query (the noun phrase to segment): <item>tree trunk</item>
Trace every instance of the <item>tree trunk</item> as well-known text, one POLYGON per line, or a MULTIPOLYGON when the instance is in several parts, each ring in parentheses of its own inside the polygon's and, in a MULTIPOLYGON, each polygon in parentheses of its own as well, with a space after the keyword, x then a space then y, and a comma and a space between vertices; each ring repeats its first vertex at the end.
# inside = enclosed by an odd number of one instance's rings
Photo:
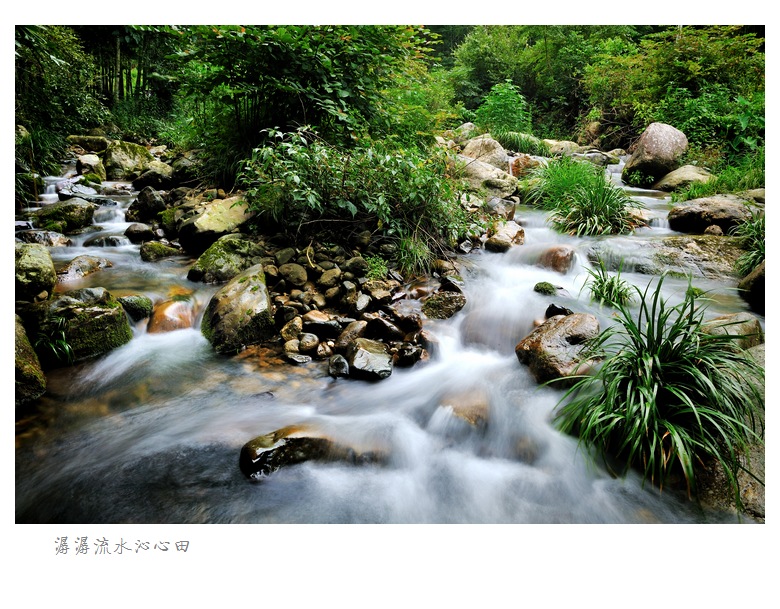
POLYGON ((121 43, 119 35, 117 35, 116 42, 116 55, 114 77, 114 83, 113 96, 114 108, 118 105, 121 88, 121 54, 120 45, 121 43))

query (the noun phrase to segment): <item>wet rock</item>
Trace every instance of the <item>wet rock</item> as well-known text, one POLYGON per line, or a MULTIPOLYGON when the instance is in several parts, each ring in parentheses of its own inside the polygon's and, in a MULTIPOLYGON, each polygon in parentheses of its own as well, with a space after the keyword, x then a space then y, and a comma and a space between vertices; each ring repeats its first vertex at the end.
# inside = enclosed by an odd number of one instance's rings
POLYGON ((192 303, 186 300, 170 300, 159 303, 154 306, 147 328, 147 333, 161 333, 194 327, 195 313, 192 303))
POLYGON ((129 342, 133 335, 126 315, 120 303, 104 287, 81 289, 63 293, 46 305, 44 318, 40 321, 42 329, 50 326, 53 320, 63 317, 65 337, 72 350, 74 361, 78 362, 102 355, 129 342))
POLYGON ((174 184, 173 176, 174 172, 173 167, 159 160, 153 160, 147 164, 145 169, 140 176, 133 180, 133 189, 140 190, 147 187, 151 187, 157 189, 170 189, 174 184))
POLYGON ((100 235, 87 239, 84 243, 84 247, 119 247, 131 244, 130 240, 126 237, 122 235, 100 235))
POLYGON ((307 271, 302 265, 295 263, 286 263, 278 267, 279 273, 287 284, 300 288, 304 286, 308 279, 307 271))
POLYGON ((688 140, 684 133, 669 125, 662 123, 652 123, 644 131, 634 146, 630 156, 624 167, 622 174, 623 181, 633 186, 648 187, 667 174, 680 166, 680 161, 688 146, 688 140))
POLYGON ((391 356, 388 352, 385 343, 364 338, 358 338, 349 344, 345 355, 350 367, 350 375, 355 378, 370 380, 381 380, 390 376, 393 368, 391 356))
POLYGON ((290 341, 298 339, 303 330, 303 324, 301 316, 295 316, 282 327, 280 334, 284 341, 290 341))
POLYGON ((515 245, 522 245, 524 242, 524 229, 514 221, 508 221, 500 225, 494 234, 485 241, 485 249, 491 251, 501 253, 505 252, 515 245))
POLYGON ((342 326, 338 321, 333 319, 327 314, 318 310, 314 310, 306 313, 302 316, 302 321, 303 331, 313 333, 321 339, 329 339, 338 337, 342 331, 342 326))
POLYGON ((353 464, 375 463, 385 459, 379 451, 367 451, 359 447, 354 447, 339 443, 314 429, 308 429, 297 426, 289 426, 249 441, 242 447, 239 458, 239 467, 246 477, 255 480, 259 480, 283 467, 289 466, 308 461, 342 461, 353 464))
POLYGON ((170 246, 158 241, 149 241, 142 244, 140 250, 141 259, 147 262, 152 262, 164 258, 183 254, 180 250, 174 247, 170 246))
POLYGON ((299 335, 299 343, 298 348, 300 353, 308 354, 315 352, 320 343, 320 341, 316 334, 304 332, 299 335))
MULTIPOLYGON (((542 383, 552 380, 570 377, 574 374, 581 374, 588 370, 591 363, 582 361, 583 343, 599 334, 599 324, 597 318, 590 314, 575 313, 570 315, 551 317, 516 345, 515 352, 519 361, 528 366, 537 382, 542 383)), ((564 386, 570 383, 564 382, 564 386)))
POLYGON ((16 314, 15 319, 15 404, 17 408, 36 399, 46 392, 46 378, 37 355, 28 338, 20 317, 16 314))
POLYGON ((439 292, 427 298, 422 306, 422 311, 428 318, 435 319, 447 319, 453 316, 464 307, 466 303, 466 299, 464 295, 456 292, 439 292))
POLYGON ((131 243, 136 244, 154 240, 155 238, 155 233, 149 225, 141 223, 132 223, 126 230, 124 234, 127 237, 131 243))
POLYGON ((367 313, 362 317, 367 323, 365 331, 365 337, 371 339, 389 342, 392 341, 402 340, 406 333, 403 331, 391 321, 379 313, 375 313, 371 314, 367 313))
POLYGON ((367 322, 363 320, 356 320, 348 324, 336 339, 335 346, 337 350, 345 351, 350 344, 356 339, 364 336, 367 325, 367 322))
POLYGON ((750 219, 751 215, 751 209, 744 200, 732 195, 717 195, 715 196, 691 200, 677 205, 668 213, 669 226, 673 230, 686 233, 704 233, 707 228, 713 225, 717 226, 726 234, 742 223, 750 219))
POLYGON ((418 362, 426 358, 426 351, 422 346, 404 341, 392 354, 393 359, 392 359, 394 367, 412 367, 418 362))
POLYGON ((144 146, 134 143, 116 140, 110 140, 103 155, 103 160, 109 180, 131 180, 137 178, 148 166, 151 162, 155 160, 153 156, 144 146))
POLYGON ((150 317, 153 309, 153 302, 149 297, 142 295, 130 295, 126 296, 120 297, 116 300, 118 300, 132 321, 137 321, 150 317))
POLYGON ((15 300, 20 301, 33 302, 40 293, 44 292, 51 293, 56 281, 56 274, 52 258, 47 248, 39 244, 16 243, 15 248, 15 300))
POLYGON ((127 221, 134 222, 149 222, 157 220, 158 214, 166 210, 166 205, 162 195, 149 185, 141 190, 136 198, 127 209, 126 216, 127 221))
POLYGON ((337 286, 343 272, 337 267, 324 271, 317 282, 317 286, 322 289, 326 290, 337 286))
POLYGON ((105 167, 99 156, 94 154, 85 154, 77 157, 76 164, 76 171, 78 175, 93 174, 101 181, 105 181, 107 179, 107 175, 105 167))
POLYGON ((554 304, 550 304, 547 308, 545 312, 545 319, 548 319, 552 317, 557 316, 563 315, 564 316, 573 314, 573 310, 554 304))
POLYGON ((667 192, 671 192, 684 189, 693 184, 698 183, 704 184, 713 178, 712 174, 706 170, 700 167, 691 165, 685 165, 667 174, 660 180, 652 186, 653 189, 667 192))
POLYGON ((206 283, 221 283, 226 282, 248 268, 260 262, 260 257, 265 254, 265 249, 260 245, 240 234, 223 235, 202 254, 188 272, 187 278, 192 281, 200 281, 206 283))
POLYGON ((254 217, 256 213, 249 210, 248 205, 242 197, 237 196, 224 199, 216 199, 202 204, 192 209, 193 214, 181 223, 178 232, 179 241, 184 249, 194 255, 199 255, 203 252, 220 237, 234 231, 247 221, 254 217))
POLYGON ((558 245, 545 250, 540 256, 538 263, 542 267, 550 269, 561 274, 567 274, 571 269, 575 259, 576 252, 573 247, 566 245, 558 245))
POLYGON ((554 295, 558 293, 558 291, 563 289, 562 287, 556 286, 548 282, 540 282, 534 285, 534 292, 536 292, 545 295, 554 295))
POLYGON ((71 261, 57 273, 57 282, 62 283, 66 283, 78 280, 106 268, 110 268, 114 265, 107 259, 90 255, 79 255, 71 261))
POLYGON ((270 297, 265 282, 262 265, 256 265, 238 275, 216 293, 211 299, 205 310, 201 327, 203 333, 218 353, 236 353, 248 345, 258 344, 273 337, 276 333, 270 297))
POLYGON ((94 213, 98 206, 81 198, 73 198, 66 201, 60 201, 44 207, 34 213, 36 227, 46 230, 52 230, 66 234, 91 225, 94 213))
POLYGON ((479 388, 474 388, 466 391, 450 392, 445 394, 440 400, 439 407, 449 410, 454 416, 464 421, 474 428, 486 428, 489 419, 490 405, 489 395, 486 390, 479 388))
POLYGON ((753 271, 738 283, 738 289, 741 296, 750 306, 753 311, 763 315, 765 312, 765 260, 753 271))
POLYGON ((59 232, 33 229, 20 231, 15 232, 15 237, 22 242, 27 243, 36 243, 48 247, 63 247, 72 245, 72 240, 59 232))
POLYGON ((334 378, 345 377, 349 377, 349 364, 344 356, 340 354, 335 354, 330 357, 328 364, 328 374, 334 378))

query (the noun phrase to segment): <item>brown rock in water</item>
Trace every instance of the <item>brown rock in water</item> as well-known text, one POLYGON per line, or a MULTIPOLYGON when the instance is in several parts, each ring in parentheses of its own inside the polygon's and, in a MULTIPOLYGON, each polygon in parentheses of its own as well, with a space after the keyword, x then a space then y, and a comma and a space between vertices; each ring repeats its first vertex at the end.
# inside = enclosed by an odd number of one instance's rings
POLYGON ((541 255, 539 259, 538 264, 544 268, 548 268, 562 274, 566 274, 572 267, 575 257, 576 252, 573 247, 566 245, 558 245, 545 250, 541 255))
POLYGON ((193 327, 195 316, 192 303, 187 301, 177 300, 168 300, 154 306, 147 328, 147 333, 162 333, 187 328, 193 327))
POLYGON ((540 383, 584 373, 590 366, 590 362, 583 362, 581 357, 585 341, 598 335, 599 325, 597 318, 590 314, 576 313, 571 315, 551 317, 516 345, 515 352, 520 362, 527 365, 535 379, 540 383))

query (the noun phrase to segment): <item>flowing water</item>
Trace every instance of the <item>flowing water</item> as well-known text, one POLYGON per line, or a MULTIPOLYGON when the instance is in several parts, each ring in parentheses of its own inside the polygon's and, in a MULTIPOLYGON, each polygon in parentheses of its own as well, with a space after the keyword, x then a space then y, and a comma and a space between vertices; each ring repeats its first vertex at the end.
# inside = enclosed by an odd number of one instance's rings
MULTIPOLYGON (((131 342, 95 361, 50 372, 48 390, 32 412, 17 422, 16 461, 16 519, 18 523, 685 523, 735 521, 732 515, 706 512, 671 491, 657 492, 634 475, 616 479, 591 462, 574 439, 555 431, 550 416, 564 392, 537 384, 514 354, 514 345, 530 332, 551 302, 598 316, 603 327, 610 322, 610 311, 590 304, 583 288, 589 264, 583 252, 592 240, 565 237, 552 232, 540 211, 520 208, 516 218, 525 228, 525 244, 500 255, 480 250, 461 259, 467 306, 450 320, 425 322, 437 345, 430 360, 409 369, 395 369, 389 378, 377 383, 329 377, 324 361, 298 366, 281 363, 263 348, 252 348, 234 357, 217 356, 199 332, 199 317, 191 328, 150 335, 140 323, 131 342), (288 425, 308 425, 352 446, 382 447, 387 462, 370 464, 308 462, 284 468, 257 482, 249 482, 238 469, 238 454, 244 442, 288 425), (475 395, 490 404, 485 427, 474 427, 452 414, 452 396, 475 395), (565 275, 536 266, 539 253, 551 245, 570 244, 578 250, 574 267, 565 275), (563 287, 568 296, 552 299, 532 291, 539 280, 563 287)), ((100 231, 74 239, 74 245, 50 249, 57 268, 84 252, 108 258, 114 265, 67 287, 103 286, 116 296, 142 292, 158 302, 181 290, 190 291, 199 311, 218 287, 189 282, 185 276, 194 260, 184 255, 151 263, 141 261, 137 244, 97 248, 83 245, 95 235, 122 235, 127 227, 125 211, 134 196, 113 197, 94 217, 100 231)), ((651 209, 652 225, 633 237, 609 238, 613 253, 628 260, 622 277, 641 287, 655 278, 633 272, 629 260, 643 240, 671 233, 665 222, 668 200, 659 192, 631 191, 651 209)), ((695 285, 715 292, 714 313, 747 310, 730 283, 700 280, 695 285)), ((688 282, 671 279, 664 284, 669 299, 681 299, 688 282)))

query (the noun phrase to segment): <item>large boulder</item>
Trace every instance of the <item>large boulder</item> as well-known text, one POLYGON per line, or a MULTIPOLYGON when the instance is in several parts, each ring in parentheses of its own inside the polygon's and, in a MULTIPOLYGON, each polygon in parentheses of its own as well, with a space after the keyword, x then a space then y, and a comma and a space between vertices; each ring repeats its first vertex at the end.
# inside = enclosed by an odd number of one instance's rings
POLYGON ((108 148, 111 141, 107 138, 103 136, 77 135, 70 135, 65 139, 69 145, 78 146, 88 151, 99 152, 103 152, 108 148))
POLYGON ((104 163, 109 180, 133 180, 139 177, 156 158, 143 146, 129 142, 114 140, 108 144, 104 154, 104 163))
POLYGON ((690 200, 676 205, 668 214, 669 225, 671 229, 680 232, 702 234, 711 226, 716 226, 720 228, 723 234, 728 234, 732 229, 751 218, 751 209, 744 200, 734 195, 716 195, 714 196, 690 200))
POLYGON ((20 301, 32 302, 41 297, 48 298, 56 282, 56 273, 52 258, 47 248, 39 244, 29 244, 17 243, 15 247, 15 300, 20 301))
MULTIPOLYGON (((582 374, 590 368, 592 362, 583 361, 584 342, 597 336, 600 330, 598 320, 593 314, 575 313, 570 315, 557 315, 549 318, 515 346, 515 352, 520 362, 527 365, 537 382, 541 383, 557 379, 566 379, 576 374, 582 374)), ((563 382, 564 386, 569 384, 568 380, 563 382)))
POLYGON ((15 324, 15 402, 17 407, 36 399, 46 392, 46 378, 42 369, 39 359, 28 338, 20 317, 17 314, 15 324))
POLYGON ((260 263, 260 258, 266 254, 265 250, 262 246, 240 234, 223 235, 201 255, 190 269, 187 276, 189 280, 207 283, 222 283, 228 281, 246 269, 260 263))
POLYGON ((468 141, 461 154, 472 159, 477 159, 494 167, 503 171, 508 171, 509 167, 509 159, 506 151, 498 141, 486 134, 474 138, 468 141))
POLYGON ((76 290, 64 293, 48 303, 44 310, 45 314, 40 320, 40 326, 44 334, 53 327, 58 320, 62 319, 65 339, 70 346, 74 362, 78 362, 99 356, 125 344, 131 340, 132 333, 127 316, 121 304, 105 288, 97 287, 76 290))
POLYGON ((631 155, 623 169, 622 178, 624 182, 633 186, 648 187, 664 176, 680 166, 680 160, 688 146, 688 140, 684 133, 672 126, 662 123, 652 123, 644 131, 634 146, 631 155))
POLYGON ((216 293, 209 302, 204 313, 201 328, 202 332, 218 353, 236 353, 249 345, 258 344, 274 337, 276 333, 271 302, 265 280, 262 265, 255 265, 235 277, 216 293))
POLYGON ((98 206, 81 198, 77 197, 47 205, 34 213, 34 220, 36 227, 66 234, 91 225, 94 213, 98 206))
POLYGON ((198 209, 193 216, 183 221, 179 229, 179 241, 183 248, 193 255, 200 255, 221 236, 233 232, 245 222, 255 216, 255 212, 251 211, 245 200, 240 195, 224 199, 216 199, 207 203, 198 209))
POLYGON ((140 256, 143 261, 152 262, 165 258, 182 254, 181 250, 160 241, 147 241, 142 244, 140 248, 140 256))
POLYGON ((457 156, 457 169, 468 182, 473 190, 484 193, 489 197, 507 198, 513 194, 517 188, 518 180, 507 171, 499 169, 488 163, 462 155, 457 156))

